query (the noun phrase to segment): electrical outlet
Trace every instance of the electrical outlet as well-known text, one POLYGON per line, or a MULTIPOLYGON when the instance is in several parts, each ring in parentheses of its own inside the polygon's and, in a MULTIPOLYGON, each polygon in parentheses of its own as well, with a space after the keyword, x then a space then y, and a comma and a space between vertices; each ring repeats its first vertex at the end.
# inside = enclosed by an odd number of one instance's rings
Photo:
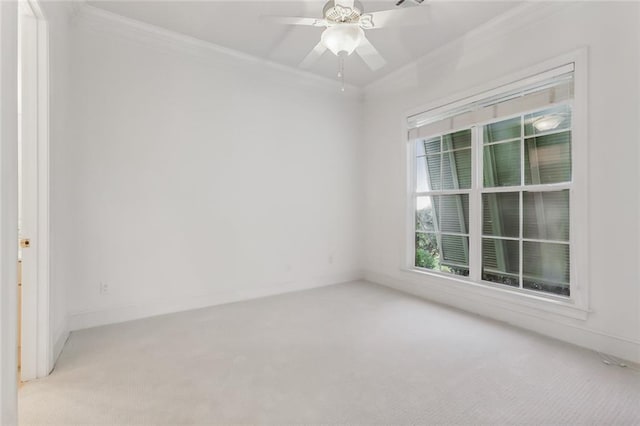
POLYGON ((101 295, 105 295, 109 294, 109 287, 108 283, 102 282, 100 282, 99 287, 99 291, 101 295))

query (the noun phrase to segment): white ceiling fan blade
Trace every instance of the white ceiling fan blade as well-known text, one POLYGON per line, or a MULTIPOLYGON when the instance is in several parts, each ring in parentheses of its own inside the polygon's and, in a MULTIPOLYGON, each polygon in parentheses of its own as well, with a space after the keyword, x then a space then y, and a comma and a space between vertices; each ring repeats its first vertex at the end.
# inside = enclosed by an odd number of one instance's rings
POLYGON ((367 38, 363 38, 360 44, 356 49, 356 52, 371 69, 375 71, 381 68, 387 64, 385 60, 367 38))
POLYGON ((353 9, 354 7, 354 0, 334 0, 334 5, 339 5, 346 8, 350 8, 353 9))
POLYGON ((300 68, 308 68, 319 59, 322 55, 327 49, 320 41, 314 48, 304 59, 300 64, 300 68))
POLYGON ((279 24, 292 25, 310 26, 321 27, 326 26, 326 20, 322 19, 303 17, 295 17, 273 16, 262 16, 261 19, 270 22, 279 24))
POLYGON ((371 16, 373 23, 373 28, 378 28, 394 26, 407 26, 426 25, 429 20, 429 7, 418 6, 416 7, 410 7, 406 8, 373 12, 365 15, 371 16))

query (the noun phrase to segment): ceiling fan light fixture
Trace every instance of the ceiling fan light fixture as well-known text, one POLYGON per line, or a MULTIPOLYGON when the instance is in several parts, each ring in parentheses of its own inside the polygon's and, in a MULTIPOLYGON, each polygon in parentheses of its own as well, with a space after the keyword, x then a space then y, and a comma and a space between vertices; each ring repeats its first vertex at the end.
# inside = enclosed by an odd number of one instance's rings
POLYGON ((337 24, 326 28, 322 34, 321 41, 324 46, 337 56, 344 52, 349 56, 359 45, 364 37, 364 32, 360 26, 356 24, 337 24))

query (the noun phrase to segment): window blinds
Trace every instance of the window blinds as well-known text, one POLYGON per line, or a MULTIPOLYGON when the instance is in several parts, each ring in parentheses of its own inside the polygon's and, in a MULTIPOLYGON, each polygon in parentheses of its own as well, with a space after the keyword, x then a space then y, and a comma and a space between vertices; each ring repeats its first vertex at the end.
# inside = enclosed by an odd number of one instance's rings
POLYGON ((513 115, 572 100, 574 95, 574 64, 570 63, 530 78, 522 80, 476 96, 415 115, 408 118, 408 139, 412 140, 449 132, 469 127, 472 125, 487 122, 497 118, 513 115))

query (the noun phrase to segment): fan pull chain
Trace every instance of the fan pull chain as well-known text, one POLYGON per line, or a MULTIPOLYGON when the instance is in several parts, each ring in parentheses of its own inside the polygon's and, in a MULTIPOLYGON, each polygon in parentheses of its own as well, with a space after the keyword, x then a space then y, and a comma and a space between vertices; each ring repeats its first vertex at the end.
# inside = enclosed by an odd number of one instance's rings
POLYGON ((345 90, 344 66, 344 60, 345 54, 340 54, 339 57, 339 68, 337 76, 340 78, 341 82, 341 91, 344 92, 345 90))

